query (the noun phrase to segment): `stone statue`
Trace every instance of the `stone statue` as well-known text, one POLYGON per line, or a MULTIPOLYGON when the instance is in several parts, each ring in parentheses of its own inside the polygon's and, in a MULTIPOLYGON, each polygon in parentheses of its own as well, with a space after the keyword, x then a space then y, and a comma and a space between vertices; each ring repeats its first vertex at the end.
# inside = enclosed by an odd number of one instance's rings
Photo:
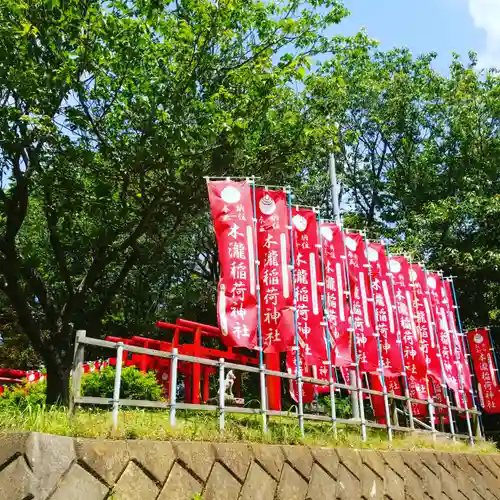
POLYGON ((229 399, 233 400, 234 396, 232 390, 234 383, 234 382, 236 378, 234 373, 231 369, 227 374, 225 379, 224 386, 224 393, 226 398, 229 399))

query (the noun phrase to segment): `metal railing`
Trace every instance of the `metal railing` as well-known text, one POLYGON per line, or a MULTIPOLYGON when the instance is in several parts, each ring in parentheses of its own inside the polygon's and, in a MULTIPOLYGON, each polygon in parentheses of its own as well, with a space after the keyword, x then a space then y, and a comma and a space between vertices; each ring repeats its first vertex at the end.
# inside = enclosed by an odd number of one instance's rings
MULTIPOLYGON (((328 381, 300 375, 266 369, 264 363, 257 367, 228 362, 223 358, 215 360, 180 354, 176 348, 169 352, 87 337, 85 331, 79 330, 76 334, 72 375, 72 387, 70 401, 70 414, 74 413, 77 405, 100 405, 112 407, 112 428, 117 429, 120 407, 136 407, 169 410, 169 421, 172 428, 176 426, 176 410, 185 410, 218 412, 219 420, 219 428, 222 433, 225 427, 225 417, 226 413, 262 415, 262 430, 267 433, 269 417, 285 417, 296 416, 298 420, 318 421, 331 423, 333 432, 336 433, 337 423, 364 428, 385 429, 389 435, 394 431, 406 433, 414 433, 423 432, 431 435, 434 440, 439 436, 467 440, 474 446, 474 437, 483 439, 478 418, 481 414, 478 410, 437 403, 430 398, 427 401, 375 390, 356 385, 351 385, 335 382, 332 378, 328 381), (399 426, 398 414, 408 417, 405 411, 395 406, 391 420, 383 424, 365 419, 365 413, 360 411, 360 417, 346 418, 338 418, 335 404, 336 397, 331 399, 331 414, 327 415, 305 413, 303 404, 299 403, 295 412, 271 410, 267 407, 267 376, 297 381, 297 387, 301 387, 304 382, 320 386, 329 386, 331 396, 337 388, 358 393, 360 402, 363 394, 387 397, 390 403, 400 401, 405 403, 427 405, 430 417, 428 424, 413 416, 412 421, 422 428, 399 426), (121 374, 124 352, 147 355, 170 360, 170 368, 168 401, 133 400, 120 398, 121 382, 121 374), (218 404, 196 404, 177 401, 178 361, 214 367, 218 367, 218 404), (85 346, 116 350, 116 365, 113 398, 82 396, 81 390, 85 352, 85 346), (225 378, 228 370, 259 374, 260 384, 260 409, 226 405, 225 378), (435 410, 440 408, 453 411, 457 414, 465 414, 465 418, 473 420, 473 426, 468 426, 469 434, 459 434, 454 431, 454 425, 450 426, 451 432, 437 431, 434 421, 435 410)), ((366 433, 362 433, 363 439, 366 439, 366 433)))

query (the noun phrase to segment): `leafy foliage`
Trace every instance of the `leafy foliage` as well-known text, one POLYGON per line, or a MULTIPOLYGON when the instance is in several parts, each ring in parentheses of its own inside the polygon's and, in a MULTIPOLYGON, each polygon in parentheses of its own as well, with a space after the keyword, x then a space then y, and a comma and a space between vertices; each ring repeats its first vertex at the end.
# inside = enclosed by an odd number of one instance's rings
POLYGON ((5 408, 9 407, 18 409, 22 411, 33 408, 44 406, 46 401, 46 381, 40 381, 33 384, 26 384, 22 386, 16 386, 11 388, 0 394, 0 408, 5 408))
MULTIPOLYGON (((144 373, 134 367, 123 367, 121 375, 120 398, 126 399, 160 401, 162 393, 162 386, 158 383, 154 372, 144 373)), ((85 374, 82 380, 82 394, 86 396, 112 398, 113 396, 115 373, 115 367, 108 366, 102 370, 85 374)))
MULTIPOLYGON (((312 141, 311 134, 303 134, 308 120, 301 113, 302 102, 292 88, 304 78, 314 56, 334 50, 343 40, 324 36, 327 27, 338 22, 348 13, 338 0, 299 2, 191 2, 75 0, 60 2, 6 0, 0 6, 0 214, 0 285, 23 331, 46 365, 49 377, 48 400, 67 399, 73 328, 84 328, 94 335, 101 333, 103 324, 119 325, 132 320, 139 328, 149 319, 147 301, 153 294, 157 307, 176 302, 181 293, 174 291, 189 279, 189 273, 179 277, 177 264, 186 252, 176 244, 176 234, 189 232, 205 205, 202 176, 252 172, 265 178, 285 179, 305 157, 305 147, 312 141), (130 290, 144 294, 132 316, 130 290)), ((203 295, 203 285, 197 284, 196 300, 203 295)), ((321 130, 312 139, 319 143, 321 130)))

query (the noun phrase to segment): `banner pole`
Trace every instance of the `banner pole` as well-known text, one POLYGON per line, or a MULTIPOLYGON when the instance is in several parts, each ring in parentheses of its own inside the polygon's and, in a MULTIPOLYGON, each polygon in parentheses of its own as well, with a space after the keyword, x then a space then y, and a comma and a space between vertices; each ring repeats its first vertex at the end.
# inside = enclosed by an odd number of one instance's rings
POLYGON ((487 325, 486 329, 488 332, 491 348, 495 365, 496 373, 496 377, 499 384, 500 384, 500 377, 499 373, 497 355, 496 356, 495 346, 491 332, 491 328, 487 325))
POLYGON ((368 268, 368 273, 370 288, 372 307, 374 318, 374 326, 377 343, 377 347, 379 362, 380 376, 382 384, 385 409, 387 424, 387 429, 389 445, 390 447, 392 444, 392 427, 387 388, 385 380, 384 367, 380 339, 380 335, 378 325, 376 307, 374 299, 373 284, 371 270, 371 266, 368 249, 368 239, 363 236, 367 258, 368 268))
POLYGON ((398 308, 396 303, 394 279, 390 266, 392 255, 389 250, 388 245, 382 240, 383 245, 387 255, 389 268, 389 278, 391 285, 391 290, 393 302, 392 306, 395 313, 396 322, 397 326, 396 330, 397 334, 397 342, 399 346, 399 350, 403 369, 402 375, 404 380, 405 392, 405 396, 407 399, 408 415, 411 429, 414 429, 413 409, 409 398, 410 398, 409 386, 404 358, 400 326, 400 321, 398 308))
POLYGON ((296 375, 298 411, 299 426, 301 435, 304 438, 304 424, 303 403, 302 380, 302 372, 300 362, 300 346, 298 329, 297 308, 297 293, 295 283, 295 261, 294 238, 294 231, 292 217, 292 192, 290 187, 287 192, 287 196, 289 216, 290 240, 291 262, 291 269, 293 293, 294 330, 295 334, 296 375))
MULTIPOLYGON (((329 375, 329 386, 330 392, 331 412, 332 426, 335 439, 337 438, 337 431, 335 398, 335 394, 332 365, 331 352, 331 338, 328 321, 329 315, 327 305, 326 294, 325 271, 325 264, 323 248, 323 237, 321 231, 321 223, 322 223, 319 211, 317 212, 318 220, 318 226, 320 249, 323 290, 322 298, 325 327, 324 327, 329 375)), ((340 289, 337 294, 343 293, 340 289)))
POLYGON ((251 183, 253 211, 254 243, 255 266, 256 282, 257 309, 258 317, 257 329, 259 350, 260 377, 261 407, 263 422, 263 432, 267 433, 268 429, 267 414, 267 396, 265 371, 263 347, 263 343, 261 323, 261 308, 260 285, 259 260, 257 241, 257 216, 256 207, 255 176, 247 180, 251 183))
MULTIPOLYGON (((450 287, 452 292, 453 307, 455 311, 455 316, 457 321, 459 332, 462 338, 462 350, 464 355, 464 361, 467 362, 465 359, 468 356, 465 350, 464 335, 461 319, 454 282, 452 277, 450 277, 445 279, 450 283, 450 287)), ((466 394, 465 378, 463 372, 463 368, 460 364, 460 360, 456 359, 457 367, 457 371, 459 375, 460 381, 463 388, 464 403, 466 410, 466 415, 469 434, 470 436, 471 446, 474 446, 474 436, 471 424, 471 416, 469 412, 466 394)), ((471 388, 470 392, 473 408, 477 411, 472 385, 472 379, 471 382, 471 388)), ((456 349, 461 347, 456 345, 458 339, 455 339, 455 335, 453 335, 455 351, 456 349)), ((454 334, 454 329, 452 327, 453 332, 454 334)))
POLYGON ((352 375, 353 370, 350 370, 350 385, 354 388, 351 392, 352 398, 353 417, 357 419, 356 410, 356 397, 358 406, 359 416, 361 420, 361 434, 363 443, 367 440, 367 435, 362 386, 362 382, 361 378, 355 326, 354 317, 352 313, 353 309, 351 291, 349 267, 349 263, 347 257, 345 238, 345 234, 342 234, 343 248, 344 253, 342 257, 345 259, 345 268, 347 288, 347 293, 349 304, 351 323, 351 335, 355 359, 355 378, 352 375))
POLYGON ((431 307, 430 308, 432 323, 432 333, 434 337, 440 363, 441 375, 442 379, 441 383, 441 387, 444 395, 448 413, 450 429, 451 436, 453 441, 455 441, 455 437, 453 417, 452 411, 450 406, 450 402, 448 393, 448 389, 446 383, 446 378, 441 353, 440 340, 437 334, 437 327, 434 308, 432 302, 431 296, 427 280, 428 280, 428 272, 426 269, 425 265, 422 264, 422 269, 424 273, 425 280, 426 294, 429 298, 430 303, 431 307))

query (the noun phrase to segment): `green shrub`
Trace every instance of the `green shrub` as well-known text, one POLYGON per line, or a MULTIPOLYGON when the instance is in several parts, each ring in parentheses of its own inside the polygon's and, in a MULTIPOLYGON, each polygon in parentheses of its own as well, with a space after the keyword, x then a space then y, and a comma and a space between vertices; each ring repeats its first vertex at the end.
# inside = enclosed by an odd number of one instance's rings
MULTIPOLYGON (((126 399, 158 401, 161 399, 163 387, 158 383, 154 372, 144 373, 133 367, 123 367, 121 375, 121 381, 120 398, 126 399)), ((82 396, 112 398, 113 394, 115 374, 115 368, 111 366, 107 366, 104 370, 89 373, 84 375, 82 381, 82 396)))
MULTIPOLYGON (((345 419, 352 418, 352 407, 351 400, 350 396, 337 396, 335 399, 335 404, 336 414, 337 418, 341 418, 345 419)), ((328 412, 332 411, 331 410, 331 403, 330 396, 326 396, 322 399, 322 403, 328 408, 328 412)))
POLYGON ((10 388, 0 395, 0 407, 15 407, 22 410, 32 407, 45 405, 46 395, 46 380, 30 384, 25 384, 21 386, 17 386, 10 388))

